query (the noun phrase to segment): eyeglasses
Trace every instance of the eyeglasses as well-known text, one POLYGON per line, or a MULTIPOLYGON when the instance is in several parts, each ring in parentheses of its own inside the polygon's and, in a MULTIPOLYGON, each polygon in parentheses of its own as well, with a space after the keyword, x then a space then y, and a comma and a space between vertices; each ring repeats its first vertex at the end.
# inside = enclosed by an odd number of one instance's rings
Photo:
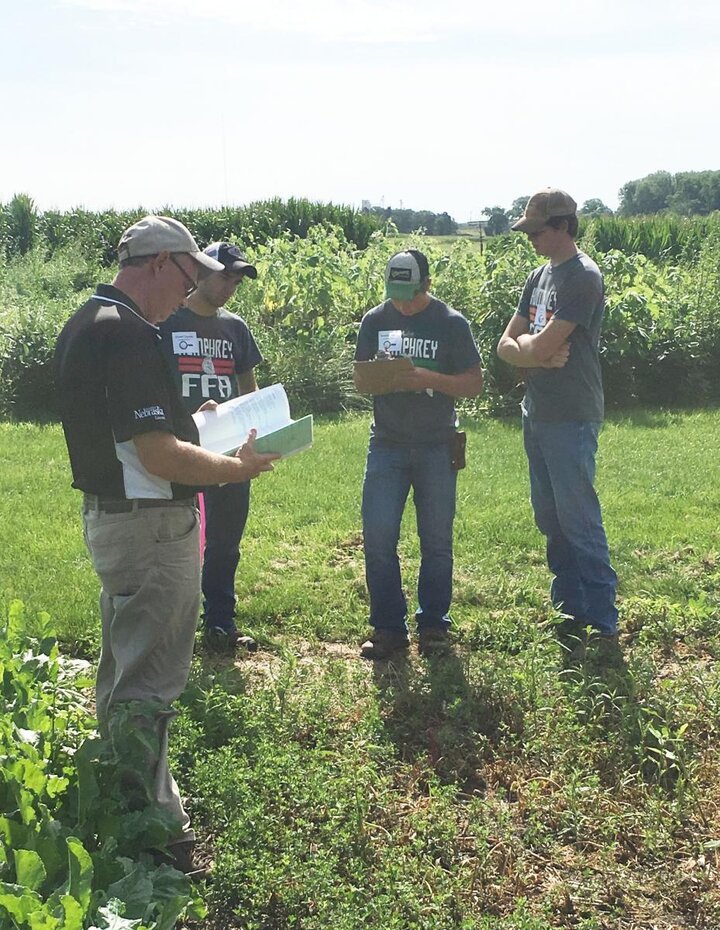
POLYGON ((185 297, 188 297, 191 293, 197 289, 197 282, 185 269, 172 253, 169 255, 170 259, 175 266, 180 270, 183 276, 188 283, 185 292, 185 297))

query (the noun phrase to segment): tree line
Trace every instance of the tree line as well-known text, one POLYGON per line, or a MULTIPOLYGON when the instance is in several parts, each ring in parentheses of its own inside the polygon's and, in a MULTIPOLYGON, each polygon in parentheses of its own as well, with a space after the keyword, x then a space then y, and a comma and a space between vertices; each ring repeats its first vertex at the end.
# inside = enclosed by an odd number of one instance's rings
POLYGON ((714 170, 672 173, 665 171, 658 171, 637 180, 628 181, 621 189, 618 213, 622 215, 642 215, 667 212, 684 216, 705 215, 720 209, 720 171, 714 170))
POLYGON ((439 214, 425 210, 417 211, 410 209, 401 209, 375 206, 370 208, 370 213, 376 217, 383 223, 391 222, 400 233, 410 233, 423 229, 427 235, 453 235, 457 233, 458 224, 452 216, 445 212, 439 214))
MULTIPOLYGON (((626 182, 619 191, 620 202, 616 213, 599 198, 592 198, 585 201, 578 211, 580 218, 591 219, 606 216, 647 216, 661 213, 682 216, 704 216, 720 209, 720 170, 679 172, 675 174, 665 171, 657 171, 642 178, 626 182)), ((482 213, 486 221, 485 230, 488 235, 496 235, 508 232, 512 224, 522 215, 529 196, 515 198, 508 210, 498 205, 485 207, 482 213)))
MULTIPOLYGON (((530 195, 525 195, 515 199, 510 208, 506 210, 500 206, 484 207, 483 214, 486 220, 485 230, 488 235, 498 235, 508 232, 512 224, 522 216, 530 195)), ((605 215, 613 215, 613 211, 598 198, 592 198, 585 201, 578 211, 580 216, 586 219, 590 219, 605 215)))

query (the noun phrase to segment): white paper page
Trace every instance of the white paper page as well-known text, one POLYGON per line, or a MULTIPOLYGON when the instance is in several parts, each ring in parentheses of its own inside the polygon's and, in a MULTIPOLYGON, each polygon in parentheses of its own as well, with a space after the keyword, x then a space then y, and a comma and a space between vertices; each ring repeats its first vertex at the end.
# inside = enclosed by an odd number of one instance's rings
POLYGON ((250 429, 255 428, 259 438, 291 423, 289 403, 282 384, 277 384, 220 404, 216 410, 193 414, 200 434, 200 442, 202 447, 221 454, 239 447, 246 439, 250 429))

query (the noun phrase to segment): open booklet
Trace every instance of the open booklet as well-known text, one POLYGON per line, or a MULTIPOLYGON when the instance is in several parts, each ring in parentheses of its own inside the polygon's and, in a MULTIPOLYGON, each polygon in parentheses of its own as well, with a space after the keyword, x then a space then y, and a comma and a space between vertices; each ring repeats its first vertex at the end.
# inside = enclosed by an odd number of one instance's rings
POLYGON ((232 454, 245 442, 250 429, 255 428, 257 432, 255 450, 262 453, 279 453, 283 458, 311 447, 313 440, 313 419, 311 414, 296 421, 291 419, 288 399, 282 384, 276 384, 219 404, 217 409, 194 413, 193 417, 197 425, 202 447, 220 454, 232 454))

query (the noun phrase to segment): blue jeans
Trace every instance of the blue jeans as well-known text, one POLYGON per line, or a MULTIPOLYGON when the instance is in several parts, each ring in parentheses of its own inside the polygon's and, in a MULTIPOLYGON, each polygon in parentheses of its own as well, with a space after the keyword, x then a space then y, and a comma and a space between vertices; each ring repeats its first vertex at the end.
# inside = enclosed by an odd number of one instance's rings
POLYGON ((453 540, 457 473, 451 469, 449 443, 409 446, 370 439, 363 490, 362 511, 366 576, 370 599, 370 624, 377 629, 407 634, 407 604, 402 588, 400 565, 397 552, 402 516, 410 488, 413 492, 421 554, 418 584, 418 608, 415 614, 418 630, 450 627, 448 612, 452 596, 453 540))
POLYGON ((618 612, 615 606, 617 576, 611 565, 599 501, 594 488, 595 464, 600 423, 585 421, 539 421, 523 415, 524 443, 529 465, 531 500, 538 529, 547 537, 547 563, 554 577, 551 590, 552 604, 566 614, 607 634, 616 633, 618 612))
POLYGON ((236 599, 235 594, 235 575, 240 556, 240 543, 249 513, 250 481, 210 488, 204 491, 205 517, 205 544, 202 574, 202 590, 204 598, 205 627, 220 627, 228 632, 235 631, 234 615, 236 599))

